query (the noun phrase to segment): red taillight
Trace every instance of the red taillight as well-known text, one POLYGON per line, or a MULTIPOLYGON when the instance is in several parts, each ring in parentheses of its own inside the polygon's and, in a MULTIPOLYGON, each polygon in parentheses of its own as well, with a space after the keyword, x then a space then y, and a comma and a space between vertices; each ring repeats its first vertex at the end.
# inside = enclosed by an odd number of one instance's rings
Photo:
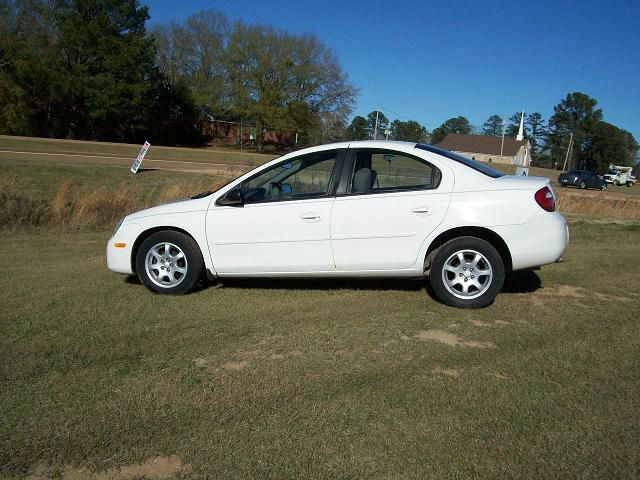
POLYGON ((536 201, 540 207, 549 212, 555 211, 555 198, 553 193, 549 187, 546 186, 536 191, 534 197, 536 201))

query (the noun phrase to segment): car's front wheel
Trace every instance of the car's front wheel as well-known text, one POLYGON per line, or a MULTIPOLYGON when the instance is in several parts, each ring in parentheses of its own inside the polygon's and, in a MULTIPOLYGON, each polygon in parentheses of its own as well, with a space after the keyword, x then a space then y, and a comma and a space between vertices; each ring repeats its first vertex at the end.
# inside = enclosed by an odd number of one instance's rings
POLYGON ((204 267, 202 255, 196 242, 190 237, 182 233, 174 231, 161 231, 153 234, 143 241, 137 253, 136 260, 136 269, 141 282, 149 289, 158 293, 171 294, 181 294, 186 293, 193 289, 202 276, 204 267))
POLYGON ((430 271, 430 280, 433 291, 442 302, 450 306, 465 308, 482 308, 491 304, 501 289, 504 282, 505 273, 504 264, 500 255, 490 243, 475 237, 462 237, 452 240, 440 247, 433 260, 430 271))

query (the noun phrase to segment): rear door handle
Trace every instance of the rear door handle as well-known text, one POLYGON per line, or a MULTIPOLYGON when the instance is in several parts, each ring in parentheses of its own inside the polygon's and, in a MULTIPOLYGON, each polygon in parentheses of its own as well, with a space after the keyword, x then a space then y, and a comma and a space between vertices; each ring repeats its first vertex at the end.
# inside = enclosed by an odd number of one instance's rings
POLYGON ((411 212, 417 215, 429 215, 433 213, 433 208, 431 207, 416 207, 411 210, 411 212))
POLYGON ((306 213, 301 215, 301 219, 306 222, 311 223, 317 222, 321 220, 322 216, 318 213, 306 213))

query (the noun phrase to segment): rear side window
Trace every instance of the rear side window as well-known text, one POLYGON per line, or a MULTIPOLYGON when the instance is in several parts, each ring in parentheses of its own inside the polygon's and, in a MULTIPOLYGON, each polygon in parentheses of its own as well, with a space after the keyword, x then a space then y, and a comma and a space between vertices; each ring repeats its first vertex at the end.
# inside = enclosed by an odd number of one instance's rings
POLYGON ((475 160, 470 159, 450 151, 429 145, 423 144, 417 144, 415 148, 417 148, 437 154, 463 164, 483 174, 493 178, 498 178, 505 175, 503 173, 475 160))
POLYGON ((371 149, 372 150, 361 150, 354 152, 354 160, 349 191, 354 194, 433 189, 439 185, 441 178, 441 173, 436 167, 421 159, 397 152, 371 149))

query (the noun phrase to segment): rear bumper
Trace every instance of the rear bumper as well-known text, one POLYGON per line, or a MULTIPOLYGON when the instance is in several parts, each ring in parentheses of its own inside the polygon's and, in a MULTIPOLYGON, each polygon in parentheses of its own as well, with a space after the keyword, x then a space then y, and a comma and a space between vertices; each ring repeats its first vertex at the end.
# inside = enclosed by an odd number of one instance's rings
POLYGON ((513 270, 527 269, 554 263, 561 258, 569 243, 569 230, 565 219, 559 212, 548 213, 541 210, 530 222, 522 225, 514 225, 494 228, 496 233, 500 234, 507 244, 511 253, 513 270))

